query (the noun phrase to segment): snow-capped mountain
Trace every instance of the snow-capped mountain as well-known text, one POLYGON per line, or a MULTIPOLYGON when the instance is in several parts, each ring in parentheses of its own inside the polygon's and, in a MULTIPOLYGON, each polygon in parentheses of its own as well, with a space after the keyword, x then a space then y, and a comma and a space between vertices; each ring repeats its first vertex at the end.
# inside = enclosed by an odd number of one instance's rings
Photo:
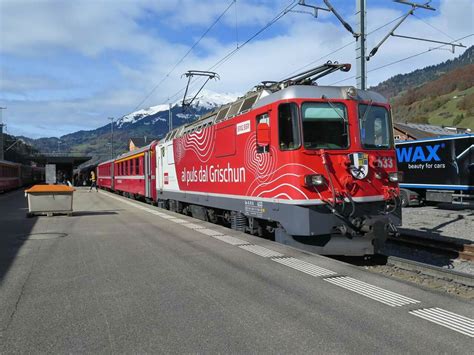
MULTIPOLYGON (((187 120, 188 121, 196 118, 196 114, 200 115, 205 111, 209 111, 220 106, 236 100, 239 96, 238 94, 224 93, 225 94, 218 93, 208 90, 202 90, 192 103, 192 110, 195 114, 185 113, 181 112, 181 100, 171 104, 162 104, 133 112, 124 116, 115 122, 118 129, 127 126, 135 124, 140 121, 152 117, 156 118, 150 122, 143 123, 147 125, 154 124, 159 121, 167 122, 170 108, 171 108, 173 114, 179 119, 187 120)), ((193 98, 196 93, 188 95, 188 99, 193 98)))
MULTIPOLYGON (((169 104, 161 104, 127 114, 114 122, 113 146, 115 155, 125 152, 128 148, 128 142, 130 138, 139 137, 146 137, 150 140, 163 138, 169 130, 169 104)), ((111 147, 112 136, 110 123, 94 130, 76 132, 57 138, 43 138, 33 141, 36 146, 41 147, 41 151, 48 152, 55 150, 60 139, 62 149, 94 157, 90 163, 110 159, 112 154, 111 147)), ((204 89, 193 102, 190 108, 183 110, 181 104, 182 100, 176 102, 171 105, 171 111, 173 118, 173 127, 177 127, 190 122, 213 109, 222 105, 236 100, 240 96, 236 94, 220 94, 204 89)), ((195 96, 190 94, 187 99, 195 96)))

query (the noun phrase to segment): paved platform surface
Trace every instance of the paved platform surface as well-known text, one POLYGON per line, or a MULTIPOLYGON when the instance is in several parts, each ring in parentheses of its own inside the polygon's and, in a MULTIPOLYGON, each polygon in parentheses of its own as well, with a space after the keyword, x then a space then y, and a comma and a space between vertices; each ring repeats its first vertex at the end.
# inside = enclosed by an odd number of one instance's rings
POLYGON ((471 353, 474 342, 474 304, 364 271, 343 263, 290 248, 109 194, 78 190, 74 197, 75 216, 63 216, 26 218, 26 200, 20 191, 0 196, 0 353, 305 353, 471 353), (37 233, 66 233, 63 237, 37 233))

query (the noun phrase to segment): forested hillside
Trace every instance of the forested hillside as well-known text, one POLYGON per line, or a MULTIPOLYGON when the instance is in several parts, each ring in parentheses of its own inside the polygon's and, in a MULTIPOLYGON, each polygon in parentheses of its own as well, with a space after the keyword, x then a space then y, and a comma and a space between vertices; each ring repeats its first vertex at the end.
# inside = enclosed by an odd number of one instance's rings
POLYGON ((456 69, 467 65, 474 64, 474 46, 469 47, 462 55, 452 60, 449 60, 440 64, 426 67, 406 74, 400 74, 380 83, 376 86, 371 88, 371 89, 380 93, 389 98, 396 96, 407 89, 419 86, 425 83, 436 79, 446 73, 456 69))
POLYGON ((426 123, 443 126, 455 126, 474 129, 474 47, 470 47, 459 57, 434 66, 430 66, 407 74, 395 76, 371 89, 380 92, 391 100, 395 121, 406 122, 426 123))

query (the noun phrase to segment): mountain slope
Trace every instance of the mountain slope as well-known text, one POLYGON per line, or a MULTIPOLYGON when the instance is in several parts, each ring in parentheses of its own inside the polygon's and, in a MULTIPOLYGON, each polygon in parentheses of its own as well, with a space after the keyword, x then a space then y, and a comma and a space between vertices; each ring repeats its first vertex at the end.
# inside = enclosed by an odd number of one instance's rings
MULTIPOLYGON (((111 157, 111 125, 107 124, 94 130, 86 131, 79 131, 56 138, 56 137, 33 139, 22 137, 23 140, 34 146, 41 152, 68 152, 94 156, 95 160, 104 160, 111 157)), ((114 153, 118 154, 126 151, 129 138, 136 137, 162 138, 168 131, 169 109, 169 104, 162 104, 133 112, 122 117, 114 122, 114 153)), ((201 115, 221 105, 235 100, 239 95, 227 94, 220 94, 204 89, 190 108, 184 112, 179 102, 171 105, 171 111, 173 118, 173 128, 193 121, 201 115)))
POLYGON ((407 74, 397 75, 370 89, 379 92, 390 98, 395 121, 406 122, 427 123, 442 126, 455 126, 474 129, 474 45, 465 51, 461 56, 436 65, 416 70, 407 74))
POLYGON ((462 55, 454 59, 435 65, 416 70, 410 73, 397 75, 371 88, 370 89, 378 92, 389 98, 391 98, 398 95, 409 88, 413 88, 421 85, 429 81, 435 80, 439 77, 448 72, 467 65, 474 64, 474 46, 470 46, 462 55))

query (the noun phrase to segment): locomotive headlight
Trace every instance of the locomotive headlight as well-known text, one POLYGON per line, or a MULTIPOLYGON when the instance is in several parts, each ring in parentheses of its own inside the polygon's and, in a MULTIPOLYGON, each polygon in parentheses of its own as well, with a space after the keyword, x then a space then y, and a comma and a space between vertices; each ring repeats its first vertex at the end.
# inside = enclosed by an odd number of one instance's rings
POLYGON ((310 175, 306 175, 305 178, 305 185, 309 187, 312 186, 320 186, 324 184, 325 184, 325 179, 323 175, 319 174, 314 174, 310 175))
POLYGON ((350 87, 347 91, 347 96, 348 94, 349 98, 352 98, 353 99, 357 97, 357 89, 354 87, 350 87))
POLYGON ((388 178, 390 182, 401 182, 403 177, 401 172, 392 172, 388 174, 388 178))

